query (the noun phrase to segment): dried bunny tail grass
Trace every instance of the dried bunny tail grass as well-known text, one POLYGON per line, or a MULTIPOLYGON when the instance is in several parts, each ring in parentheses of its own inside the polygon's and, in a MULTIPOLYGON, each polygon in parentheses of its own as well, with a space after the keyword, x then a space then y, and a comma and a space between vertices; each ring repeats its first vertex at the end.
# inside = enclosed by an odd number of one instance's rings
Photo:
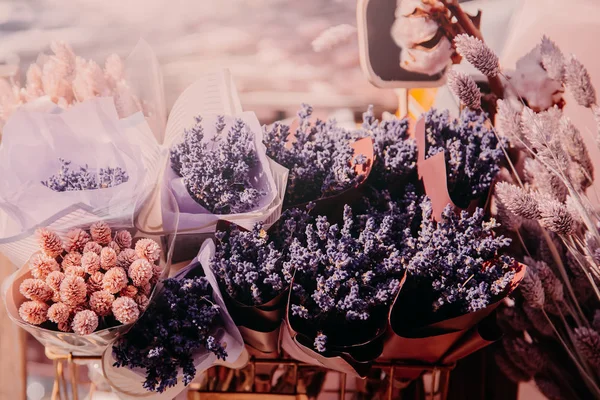
POLYGON ((34 277, 40 279, 44 279, 51 273, 56 271, 60 271, 60 266, 57 261, 53 258, 44 254, 36 254, 31 258, 29 267, 31 272, 34 277))
POLYGON ((135 322, 139 316, 139 309, 137 303, 132 299, 128 297, 119 297, 113 302, 112 309, 113 314, 118 321, 124 324, 127 324, 135 322))
POLYGON ((103 289, 113 294, 119 293, 123 289, 128 285, 128 281, 127 274, 123 268, 114 267, 107 271, 104 276, 103 283, 103 289))
POLYGON ((48 306, 45 302, 35 301, 27 301, 21 304, 19 308, 19 314, 21 318, 26 322, 33 325, 39 325, 47 321, 48 306))
POLYGON ((135 251, 139 258, 144 258, 151 262, 157 261, 160 257, 160 247, 153 239, 143 238, 138 241, 135 246, 135 251))
POLYGON ((523 310, 529 319, 534 329, 539 333, 544 336, 550 337, 554 335, 554 332, 552 327, 549 323, 543 311, 537 308, 532 307, 527 304, 523 304, 523 310))
POLYGON ((82 257, 81 261, 81 265, 87 274, 92 275, 99 271, 101 266, 100 263, 100 256, 94 252, 86 252, 82 257))
POLYGON ((515 185, 504 182, 499 182, 495 187, 496 192, 500 200, 506 208, 516 215, 528 219, 537 219, 541 216, 537 200, 532 195, 521 188, 515 185))
POLYGON ((150 282, 154 274, 154 266, 147 260, 141 258, 133 262, 129 268, 128 273, 134 285, 140 287, 150 282))
POLYGON ((85 282, 83 278, 78 276, 66 276, 63 280, 60 285, 60 298, 62 302, 68 305, 73 307, 81 304, 86 301, 87 293, 87 287, 85 282))
POLYGON ((83 252, 84 249, 87 243, 91 241, 90 235, 84 230, 77 228, 69 231, 66 235, 64 243, 64 249, 68 252, 83 252))
POLYGON ((573 54, 567 61, 565 67, 565 82, 567 86, 572 93, 577 103, 582 106, 589 108, 596 104, 596 93, 591 81, 591 78, 586 68, 573 54))
POLYGON ((73 266, 66 268, 64 271, 65 276, 77 276, 83 278, 85 278, 86 274, 86 272, 84 268, 80 266, 73 266))
POLYGON ((110 315, 112 311, 111 312, 112 305, 115 299, 115 296, 107 291, 101 290, 102 291, 97 291, 91 294, 89 302, 91 310, 101 317, 110 315))
POLYGON ((119 246, 121 250, 124 250, 132 247, 132 238, 131 234, 127 231, 125 230, 121 230, 116 233, 114 238, 114 242, 119 246))
POLYGON ((126 270, 128 270, 130 266, 138 257, 134 249, 128 248, 126 248, 119 253, 117 260, 116 266, 119 267, 123 268, 126 270))
POLYGON ((515 365, 533 375, 541 370, 546 364, 546 359, 545 355, 536 344, 527 342, 526 340, 520 337, 504 337, 502 341, 503 347, 507 356, 515 365))
POLYGON ((496 214, 495 216, 498 221, 502 227, 512 231, 517 231, 522 224, 522 219, 504 206, 504 205, 496 196, 496 214))
POLYGON ((600 368, 600 335, 595 330, 587 328, 575 328, 575 345, 579 353, 589 362, 592 367, 596 369, 600 368))
POLYGON ((560 386, 556 384, 554 380, 543 376, 537 376, 537 374, 534 378, 535 383, 540 392, 549 400, 563 400, 567 397, 562 392, 560 386))
POLYGON ((458 53, 467 59, 468 62, 485 75, 489 77, 496 77, 500 72, 499 60, 495 53, 482 41, 474 37, 467 34, 460 34, 455 37, 454 42, 458 53))
POLYGON ((496 363, 501 371, 507 378, 516 383, 530 380, 532 376, 531 374, 517 366, 507 357, 505 352, 502 348, 496 351, 494 356, 496 363))
POLYGON ((97 329, 98 325, 98 318, 97 314, 90 310, 83 310, 76 313, 74 317, 71 325, 74 332, 79 335, 88 335, 92 333, 97 329))
POLYGON ((569 118, 562 118, 561 121, 560 137, 563 147, 571 160, 581 166, 586 175, 588 175, 587 179, 591 182, 593 179, 593 164, 589 155, 587 148, 579 130, 576 127, 569 118))
POLYGON ((63 269, 64 269, 75 266, 81 266, 82 255, 78 252, 70 252, 64 256, 61 265, 63 269))
POLYGON ((92 274, 91 274, 87 281, 87 291, 88 295, 90 295, 95 292, 98 291, 103 290, 104 273, 98 271, 92 274))
POLYGON ((101 221, 96 223, 95 223, 90 227, 90 231, 92 239, 96 242, 101 245, 107 245, 111 242, 112 238, 112 232, 110 227, 106 222, 101 221))
POLYGON ((523 297, 530 306, 537 309, 543 309, 545 301, 545 294, 543 286, 541 280, 533 268, 527 268, 525 275, 519 286, 520 291, 523 297))
POLYGON ((455 94, 464 105, 474 110, 478 110, 481 109, 481 93, 475 81, 468 75, 454 70, 450 70, 447 75, 447 83, 452 92, 455 94))
POLYGON ((566 205, 550 198, 540 198, 538 203, 540 212, 539 221, 540 225, 552 232, 564 235, 569 235, 573 233, 576 227, 576 222, 571 213, 567 208, 566 205))
POLYGON ((51 231, 46 228, 37 228, 36 233, 38 239, 38 243, 42 251, 47 255, 54 258, 60 256, 63 252, 63 246, 62 242, 60 238, 56 233, 51 231))
POLYGON ((102 249, 100 256, 100 265, 102 269, 107 270, 108 270, 116 266, 117 259, 117 255, 114 249, 113 249, 109 247, 106 247, 102 249))
POLYGON ((544 35, 541 42, 540 49, 542 65, 551 79, 563 82, 564 77, 565 67, 565 58, 561 50, 554 42, 544 35))
POLYGON ((511 331, 518 332, 525 331, 531 327, 529 320, 520 307, 516 306, 505 306, 499 307, 497 314, 497 321, 499 328, 500 326, 505 333, 511 331))
POLYGON ((120 296, 134 298, 137 296, 138 292, 138 288, 132 285, 129 285, 120 291, 120 296))
POLYGON ((138 294, 134 299, 137 304, 141 312, 145 311, 149 304, 149 299, 146 295, 142 294, 138 294))
POLYGON ((58 271, 53 271, 52 273, 48 274, 45 280, 46 284, 54 291, 58 292, 60 289, 60 285, 64 279, 65 275, 63 272, 56 270, 58 271))
POLYGON ((120 57, 116 54, 110 54, 105 61, 104 71, 106 78, 110 85, 114 87, 116 83, 124 78, 124 71, 125 67, 120 57))
POLYGON ((511 140, 511 145, 520 148, 524 147, 522 141, 525 141, 521 123, 522 120, 521 111, 514 108, 509 101, 499 99, 497 102, 497 108, 496 123, 498 132, 511 140))
POLYGON ((121 248, 115 241, 111 241, 106 247, 112 249, 115 253, 116 255, 120 254, 121 250, 121 248))
POLYGON ((37 301, 44 302, 51 300, 54 294, 54 292, 52 288, 46 284, 44 280, 38 279, 26 279, 20 284, 19 289, 20 293, 28 299, 37 301))
POLYGON ((526 257, 524 261, 529 267, 534 268, 542 284, 546 299, 550 299, 556 302, 561 302, 564 298, 564 292, 562 283, 556 276, 548 265, 548 264, 543 261, 537 261, 530 258, 526 257))
POLYGON ((83 251, 84 255, 86 253, 91 253, 89 252, 95 253, 98 255, 100 255, 102 248, 102 246, 96 242, 95 241, 91 241, 86 244, 83 251))
POLYGON ((52 304, 49 308, 47 313, 48 319, 52 322, 59 324, 65 323, 69 321, 71 314, 71 308, 65 304, 60 302, 52 304))

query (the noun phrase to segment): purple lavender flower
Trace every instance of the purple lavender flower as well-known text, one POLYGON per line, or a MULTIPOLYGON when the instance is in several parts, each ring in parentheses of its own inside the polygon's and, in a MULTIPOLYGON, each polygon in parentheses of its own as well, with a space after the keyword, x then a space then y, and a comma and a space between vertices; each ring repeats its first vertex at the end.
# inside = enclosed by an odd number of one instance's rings
POLYGON ((499 255, 499 251, 510 245, 510 239, 500 236, 492 237, 493 229, 498 226, 493 220, 488 222, 484 221, 484 211, 478 207, 471 217, 465 210, 458 217, 450 205, 445 208, 440 221, 436 223, 432 217, 431 202, 427 199, 421 203, 422 215, 421 228, 417 238, 407 240, 408 253, 413 252, 406 266, 408 276, 414 277, 422 286, 434 291, 435 298, 433 306, 435 311, 443 307, 455 307, 461 312, 473 312, 486 307, 497 295, 501 294, 513 279, 515 272, 513 268, 514 260, 506 255, 499 255))
POLYGON ((92 190, 102 188, 107 188, 117 186, 128 181, 129 177, 126 171, 119 167, 111 168, 112 167, 100 168, 97 174, 91 171, 87 165, 79 167, 79 170, 70 170, 72 162, 59 158, 61 165, 59 172, 51 176, 47 180, 40 182, 45 186, 54 191, 60 192, 71 191, 92 190))
POLYGON ((254 144, 253 134, 249 128, 241 119, 237 119, 224 139, 221 134, 225 127, 224 117, 218 117, 216 124, 217 134, 211 143, 203 141, 204 135, 201 116, 196 116, 194 126, 185 130, 183 142, 174 146, 170 153, 171 166, 174 172, 181 176, 189 192, 193 199, 211 212, 218 214, 240 213, 250 211, 256 207, 260 198, 267 193, 257 189, 252 170, 258 165, 258 158, 254 144))
POLYGON ((158 297, 128 333, 112 346, 116 367, 144 368, 146 372, 145 388, 150 391, 162 392, 169 387, 176 386, 179 368, 183 370, 183 380, 186 385, 192 381, 196 373, 193 356, 203 350, 211 352, 221 359, 225 359, 227 355, 225 349, 211 333, 220 322, 218 306, 212 303, 212 291, 206 277, 195 277, 178 280, 174 279, 164 280, 164 288, 158 297))
POLYGON ((440 112, 432 110, 425 114, 426 130, 426 142, 427 148, 426 157, 430 157, 442 151, 445 152, 447 175, 447 180, 450 196, 457 205, 465 207, 473 200, 486 195, 494 178, 499 170, 499 165, 504 156, 502 149, 502 145, 491 130, 486 125, 486 115, 470 110, 463 110, 459 119, 454 120, 450 119, 448 111, 440 112))
POLYGON ((403 269, 400 253, 393 242, 391 216, 385 216, 380 224, 373 218, 369 218, 362 222, 354 219, 350 208, 347 204, 344 208, 343 225, 331 224, 324 215, 316 217, 314 222, 306 225, 305 238, 295 238, 289 247, 289 260, 285 263, 296 268, 295 272, 291 304, 292 318, 308 326, 308 334, 315 338, 314 346, 317 351, 325 352, 327 343, 336 342, 343 336, 344 327, 362 321, 370 320, 377 321, 384 314, 399 290, 403 269))
POLYGON ((293 140, 287 140, 290 133, 290 127, 280 123, 275 123, 270 130, 264 127, 264 143, 267 149, 267 155, 277 162, 290 170, 284 204, 289 205, 299 204, 336 194, 357 184, 363 178, 357 174, 354 167, 365 162, 365 157, 355 156, 350 144, 354 137, 352 133, 337 126, 333 120, 325 122, 317 119, 313 125, 309 120, 312 113, 312 107, 304 104, 298 114, 300 121, 299 126, 295 132, 293 140))

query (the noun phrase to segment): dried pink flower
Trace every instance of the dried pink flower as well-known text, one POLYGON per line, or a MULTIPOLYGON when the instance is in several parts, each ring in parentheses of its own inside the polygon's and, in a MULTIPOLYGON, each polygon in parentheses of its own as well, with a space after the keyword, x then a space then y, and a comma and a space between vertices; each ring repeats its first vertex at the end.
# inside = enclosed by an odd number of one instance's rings
POLYGON ((84 268, 80 266, 71 266, 67 268, 64 271, 65 276, 76 276, 80 277, 85 278, 86 274, 86 272, 84 268))
POLYGON ((122 289, 126 287, 128 283, 127 274, 124 269, 116 267, 110 269, 105 273, 103 281, 103 288, 109 292, 113 294, 119 293, 122 289))
POLYGON ((109 248, 110 248, 115 251, 116 255, 120 254, 121 250, 120 246, 114 241, 112 241, 106 246, 109 248))
POLYGON ((51 257, 57 257, 62 254, 63 250, 63 246, 62 242, 60 238, 56 233, 51 231, 46 228, 40 228, 36 230, 36 234, 38 238, 38 243, 42 251, 47 255, 51 257))
POLYGON ((149 282, 153 275, 153 265, 148 260, 140 258, 132 263, 128 271, 129 276, 135 286, 142 286, 149 282))
POLYGON ((93 311, 89 310, 83 310, 76 313, 73 319, 72 325, 71 325, 74 332, 79 335, 88 335, 92 333, 97 329, 98 325, 98 317, 93 311))
POLYGON ((19 309, 19 314, 21 318, 26 322, 33 325, 39 325, 48 320, 47 319, 48 306, 46 303, 38 301, 29 301, 22 303, 19 309))
POLYGON ((124 65, 120 57, 116 54, 112 54, 107 57, 105 63, 104 72, 108 83, 113 89, 116 85, 116 83, 124 78, 124 65))
POLYGON ((134 299, 137 304, 141 312, 145 311, 148 306, 149 302, 149 298, 146 295, 142 294, 138 294, 134 299))
POLYGON ((124 270, 128 270, 130 266, 138 257, 134 249, 128 248, 127 248, 123 250, 119 254, 117 258, 117 266, 126 269, 124 270))
POLYGON ((575 56, 571 56, 565 66, 565 82, 567 86, 572 93, 575 99, 579 105, 589 108, 596 104, 596 93, 591 81, 591 78, 586 68, 575 56))
POLYGON ((118 297, 113 303, 112 308, 113 314, 118 321, 124 324, 127 324, 135 322, 139 316, 139 309, 137 303, 132 299, 128 297, 118 297))
POLYGON ((81 261, 81 266, 84 268, 85 272, 91 275, 99 271, 101 266, 100 263, 100 256, 94 252, 87 252, 82 256, 81 261))
POLYGON ((98 254, 96 255, 100 255, 102 248, 102 246, 96 242, 94 241, 89 241, 85 246, 83 251, 84 255, 86 253, 92 252, 98 254))
POLYGON ((87 287, 85 282, 83 278, 78 276, 66 276, 63 280, 60 285, 60 298, 62 302, 68 305, 73 307, 85 302, 87 295, 87 287))
POLYGON ((81 253, 84 249, 86 245, 91 239, 90 235, 84 230, 77 228, 69 231, 66 235, 64 243, 64 247, 67 252, 77 252, 81 253))
POLYGON ((449 70, 447 76, 447 84, 450 89, 459 99, 464 105, 474 110, 478 110, 481 109, 481 93, 475 81, 468 75, 454 70, 449 70))
POLYGON ((59 291, 60 290, 60 286, 65 276, 66 275, 62 272, 57 270, 52 272, 48 274, 45 280, 46 284, 53 290, 55 291, 59 291))
POLYGON ((65 304, 60 302, 58 302, 51 305, 48 310, 47 316, 50 321, 59 324, 64 323, 69 321, 71 313, 71 308, 65 304))
POLYGON ((152 289, 152 285, 149 283, 147 284, 142 286, 138 288, 139 293, 148 296, 150 295, 152 289))
POLYGON ((57 324, 57 327, 60 331, 65 332, 70 332, 72 331, 71 326, 72 322, 72 318, 70 318, 66 320, 68 321, 62 322, 57 324))
POLYGON ((128 285, 128 286, 121 290, 120 295, 121 296, 133 298, 135 298, 138 293, 138 289, 134 286, 132 285, 128 285))
POLYGON ((30 268, 32 275, 36 278, 40 279, 44 279, 52 272, 61 270, 57 261, 53 258, 44 254, 36 254, 31 258, 30 263, 30 268))
POLYGON ((138 257, 146 259, 151 262, 157 261, 160 257, 160 247, 153 239, 143 238, 138 241, 135 246, 135 250, 138 257))
POLYGON ((458 53, 467 59, 468 62, 485 75, 489 77, 496 77, 500 72, 499 60, 495 53, 482 41, 474 37, 467 34, 460 34, 455 37, 454 42, 458 53))
POLYGON ((87 291, 88 295, 89 295, 94 292, 99 291, 103 289, 104 274, 98 271, 92 274, 91 274, 87 281, 87 291))
POLYGON ((44 93, 42 85, 42 71, 39 65, 34 63, 30 65, 27 71, 26 76, 26 86, 25 88, 27 100, 30 101, 40 97, 44 96, 44 93))
POLYGON ((95 312, 99 316, 106 316, 110 315, 111 311, 112 304, 115 299, 114 295, 104 290, 100 290, 102 291, 97 291, 91 294, 89 302, 91 310, 95 312))
POLYGON ((112 239, 111 234, 112 234, 110 226, 106 223, 102 221, 95 223, 90 227, 90 232, 93 240, 101 245, 108 245, 112 239))
POLYGON ((115 251, 111 248, 110 247, 106 247, 102 249, 100 256, 100 265, 102 269, 107 270, 108 270, 116 266, 117 259, 117 255, 115 251))
POLYGON ((160 279, 161 276, 164 270, 162 266, 160 265, 154 264, 153 267, 153 275, 150 281, 151 286, 152 285, 155 285, 160 279))
POLYGON ((62 261, 61 266, 64 269, 74 266, 81 266, 81 262, 82 256, 80 253, 76 252, 70 252, 64 256, 62 261))
POLYGON ((73 91, 77 100, 81 102, 82 101, 93 98, 97 96, 108 96, 110 91, 102 69, 93 60, 86 60, 80 57, 76 57, 76 72, 75 77, 72 82, 73 91))
POLYGON ((54 293, 51 287, 46 284, 44 280, 38 279, 25 279, 20 285, 19 289, 20 293, 28 299, 43 302, 49 301, 53 296, 54 293))
POLYGON ((129 248, 131 248, 132 244, 132 238, 131 233, 125 230, 121 230, 116 233, 114 238, 114 242, 120 246, 121 250, 123 250, 129 248))

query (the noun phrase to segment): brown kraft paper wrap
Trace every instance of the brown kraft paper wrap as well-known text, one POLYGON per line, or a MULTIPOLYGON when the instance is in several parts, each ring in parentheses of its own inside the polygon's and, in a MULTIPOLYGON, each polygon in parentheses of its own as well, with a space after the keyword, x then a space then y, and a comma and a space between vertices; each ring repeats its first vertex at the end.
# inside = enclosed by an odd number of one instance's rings
MULTIPOLYGON (((283 350, 294 359, 310 364, 320 366, 356 377, 365 377, 369 370, 373 361, 380 356, 383 350, 385 329, 384 326, 377 328, 372 338, 367 341, 347 346, 336 346, 335 343, 328 344, 329 350, 323 354, 317 352, 313 350, 313 339, 297 330, 290 318, 291 288, 289 292, 288 304, 286 310, 286 317, 281 330, 281 342, 283 350)), ((293 278, 290 286, 290 288, 293 284, 293 278)))
POLYGON ((527 267, 521 264, 517 264, 515 277, 503 296, 486 308, 456 317, 440 321, 418 328, 408 329, 402 325, 401 316, 396 318, 393 310, 397 307, 410 307, 410 304, 401 304, 397 301, 390 310, 389 324, 383 352, 379 360, 415 364, 424 364, 423 370, 403 368, 400 364, 396 369, 396 375, 399 379, 408 380, 417 379, 430 365, 450 365, 462 358, 486 346, 499 338, 498 332, 495 328, 495 320, 492 314, 506 296, 510 294, 522 280, 527 267))

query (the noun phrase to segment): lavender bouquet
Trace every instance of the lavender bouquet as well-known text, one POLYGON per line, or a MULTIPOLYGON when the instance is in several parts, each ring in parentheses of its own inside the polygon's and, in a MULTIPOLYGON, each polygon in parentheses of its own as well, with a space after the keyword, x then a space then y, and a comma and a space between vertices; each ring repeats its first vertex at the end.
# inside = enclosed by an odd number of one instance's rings
POLYGON ((369 161, 364 154, 355 154, 351 145, 355 138, 352 133, 337 126, 335 121, 325 121, 317 120, 312 125, 310 120, 313 110, 309 105, 304 104, 298 114, 300 122, 298 128, 292 133, 289 126, 277 122, 270 128, 264 127, 264 143, 267 149, 267 155, 277 162, 290 170, 284 202, 284 206, 292 206, 336 195, 358 184, 364 179, 363 175, 358 173, 356 166, 366 165, 369 161))
POLYGON ((92 172, 87 165, 79 167, 79 170, 71 170, 71 161, 60 158, 61 167, 58 173, 41 182, 43 185, 56 192, 99 189, 117 186, 128 181, 129 177, 126 171, 119 167, 111 168, 112 167, 100 168, 97 173, 92 172))

